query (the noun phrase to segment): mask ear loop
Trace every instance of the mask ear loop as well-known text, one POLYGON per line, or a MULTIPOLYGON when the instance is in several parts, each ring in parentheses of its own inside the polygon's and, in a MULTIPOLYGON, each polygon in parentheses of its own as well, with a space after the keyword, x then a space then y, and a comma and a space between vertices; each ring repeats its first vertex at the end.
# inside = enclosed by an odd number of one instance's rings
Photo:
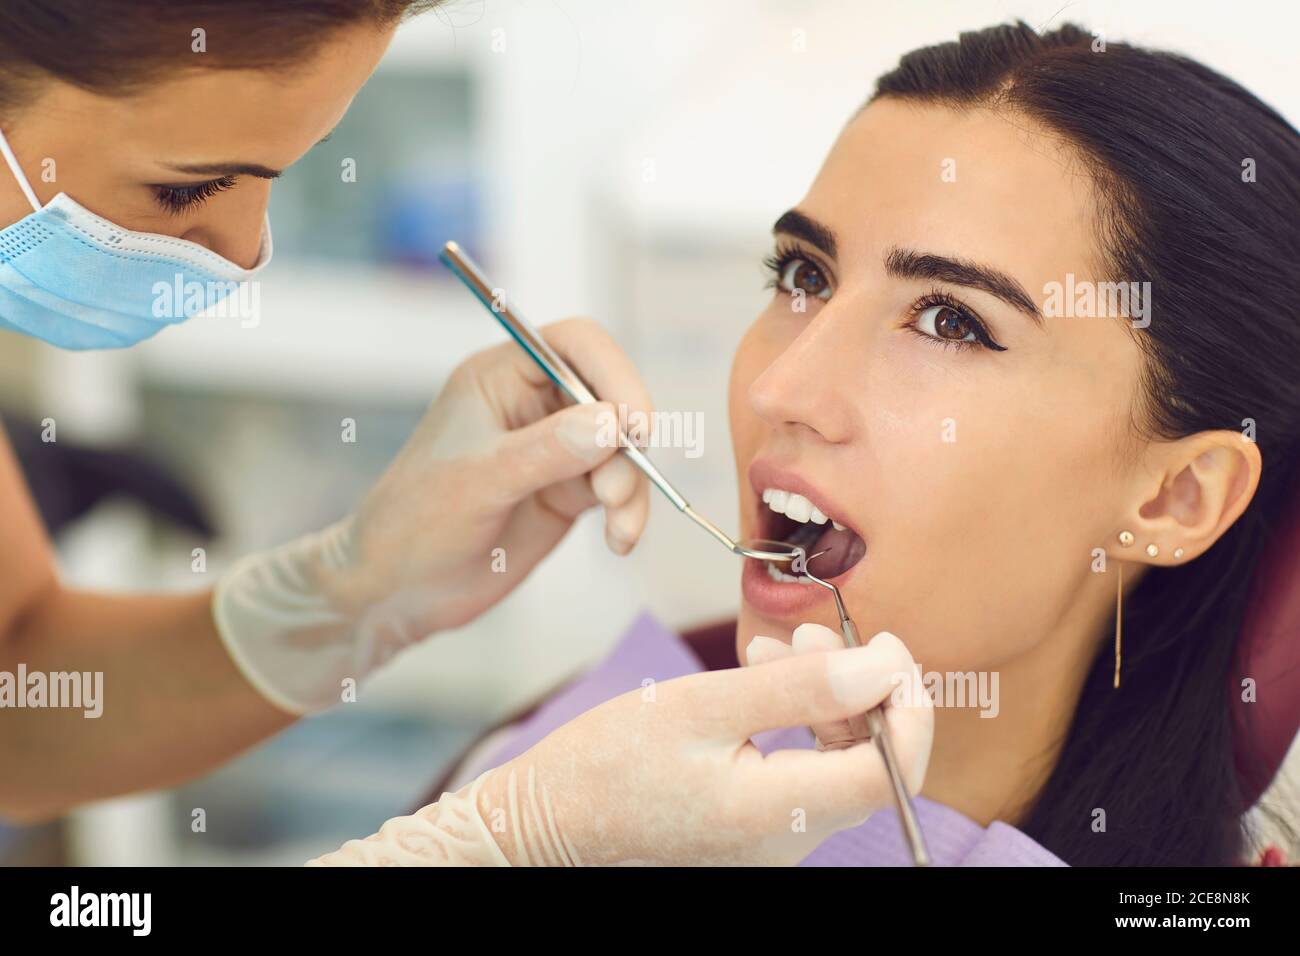
POLYGON ((0 151, 19 185, 34 211, 39 212, 43 207, 31 186, 8 142, 2 130, 0 130, 0 151))

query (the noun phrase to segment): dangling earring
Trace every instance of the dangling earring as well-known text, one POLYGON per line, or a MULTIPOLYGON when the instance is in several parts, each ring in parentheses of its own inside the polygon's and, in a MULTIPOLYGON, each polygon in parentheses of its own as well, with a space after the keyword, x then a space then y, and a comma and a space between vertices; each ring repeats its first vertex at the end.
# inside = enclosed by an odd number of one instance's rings
MULTIPOLYGON (((1120 685, 1121 661, 1122 613, 1123 579, 1123 561, 1117 561, 1117 587, 1115 633, 1115 667, 1113 683, 1113 688, 1118 689, 1120 685)), ((1134 542, 1134 535, 1125 529, 1118 536, 1118 541, 1122 547, 1130 547, 1134 542)))
POLYGON ((1114 689, 1118 689, 1120 685, 1121 659, 1122 609, 1123 579, 1123 561, 1118 561, 1115 636, 1115 644, 1114 655, 1115 665, 1113 683, 1114 689))

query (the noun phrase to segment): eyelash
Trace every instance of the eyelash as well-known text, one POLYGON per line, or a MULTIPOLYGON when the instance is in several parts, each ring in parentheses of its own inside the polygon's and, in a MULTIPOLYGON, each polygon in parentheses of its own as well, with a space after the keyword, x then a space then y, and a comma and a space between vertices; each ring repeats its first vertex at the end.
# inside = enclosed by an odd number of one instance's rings
MULTIPOLYGON (((909 309, 913 322, 928 309, 937 306, 943 306, 957 313, 969 323, 977 341, 942 339, 918 330, 914 324, 908 326, 908 331, 941 347, 954 347, 960 350, 972 347, 985 348, 991 351, 1007 351, 1004 347, 994 341, 988 331, 986 324, 968 307, 945 291, 935 289, 916 301, 909 309)), ((763 265, 771 275, 764 287, 785 292, 780 287, 781 278, 791 263, 800 260, 806 261, 818 270, 829 285, 829 279, 823 267, 808 255, 794 248, 778 246, 773 254, 764 258, 763 265)))
POLYGON ((955 312, 966 320, 977 341, 953 340, 936 337, 920 330, 913 323, 907 327, 908 331, 942 347, 954 347, 960 350, 968 348, 984 348, 995 352, 1006 351, 1006 347, 1002 346, 993 340, 985 324, 973 311, 951 295, 941 290, 935 289, 915 302, 909 311, 914 322, 927 310, 936 306, 942 306, 955 312))
POLYGON ((158 185, 154 187, 157 203, 169 212, 180 213, 200 205, 216 194, 228 190, 236 185, 236 178, 228 176, 195 185, 177 186, 158 185))
POLYGON ((830 284, 827 271, 815 259, 803 252, 792 247, 778 245, 772 254, 763 259, 763 267, 770 273, 770 277, 763 288, 778 289, 781 279, 789 265, 796 261, 805 261, 818 270, 828 285, 830 284))

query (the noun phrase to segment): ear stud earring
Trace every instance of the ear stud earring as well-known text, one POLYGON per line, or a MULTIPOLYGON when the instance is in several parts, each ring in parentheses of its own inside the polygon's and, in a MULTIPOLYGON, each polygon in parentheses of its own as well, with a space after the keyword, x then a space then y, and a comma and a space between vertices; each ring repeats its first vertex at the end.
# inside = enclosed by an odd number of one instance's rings
POLYGON ((1129 530, 1122 530, 1118 536, 1118 540, 1121 546, 1128 547, 1134 543, 1134 536, 1129 530))
POLYGON ((1153 543, 1147 545, 1145 550, 1147 555, 1154 558, 1158 556, 1160 552, 1158 546, 1153 543))
POLYGON ((1185 550, 1181 547, 1177 547, 1173 553, 1173 559, 1178 560, 1182 558, 1185 550))

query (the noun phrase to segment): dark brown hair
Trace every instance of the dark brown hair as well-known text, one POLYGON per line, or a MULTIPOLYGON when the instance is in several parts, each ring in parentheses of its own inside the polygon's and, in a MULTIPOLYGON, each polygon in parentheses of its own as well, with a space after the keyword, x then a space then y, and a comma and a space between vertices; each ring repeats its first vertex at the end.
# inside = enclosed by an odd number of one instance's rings
POLYGON ((1042 35, 1021 22, 962 34, 958 40, 913 51, 878 82, 875 96, 963 109, 1001 108, 1030 119, 1074 145, 1094 176, 1101 213, 1097 247, 1112 279, 1150 282, 1158 312, 1135 336, 1144 354, 1144 376, 1133 399, 1135 433, 1170 440, 1210 430, 1241 430, 1247 420, 1255 421, 1264 469, 1253 502, 1208 552, 1185 565, 1150 568, 1124 604, 1123 687, 1113 689, 1111 644, 1102 641, 1053 770, 1020 823, 1022 830, 1073 865, 1220 865, 1240 862, 1248 843, 1242 817, 1252 796, 1243 792, 1234 769, 1234 738, 1228 694, 1245 676, 1233 652, 1263 546, 1296 493, 1300 447, 1300 134, 1280 115, 1233 81, 1184 56, 1113 42, 1097 45, 1092 35, 1069 23, 1042 35), (1105 810, 1105 830, 1094 829, 1098 810, 1105 810), (1242 175, 1247 161, 1259 178, 1242 175))
POLYGON ((380 27, 438 5, 439 0, 56 0, 3 0, 0 4, 0 111, 20 108, 49 79, 58 79, 104 95, 124 95, 170 72, 187 68, 287 68, 310 54, 334 29, 370 20, 380 27), (195 52, 195 30, 202 30, 203 53, 195 52))

